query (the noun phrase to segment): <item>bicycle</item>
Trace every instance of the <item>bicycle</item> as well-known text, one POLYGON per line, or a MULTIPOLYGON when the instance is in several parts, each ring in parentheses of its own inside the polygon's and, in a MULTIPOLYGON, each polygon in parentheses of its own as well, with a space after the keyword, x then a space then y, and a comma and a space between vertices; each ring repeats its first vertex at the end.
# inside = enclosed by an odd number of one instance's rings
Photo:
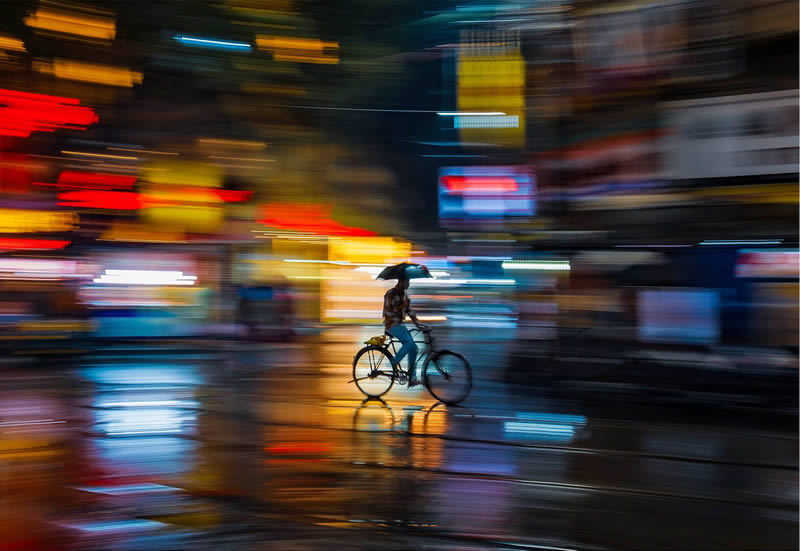
MULTIPOLYGON (((469 363, 462 355, 452 351, 438 348, 429 327, 411 329, 412 335, 424 337, 422 341, 414 341, 425 346, 414 364, 415 370, 422 361, 423 385, 434 398, 448 405, 455 405, 463 401, 470 393, 472 386, 472 375, 469 363)), ((387 332, 385 334, 365 341, 366 346, 359 350, 353 361, 353 376, 352 380, 363 394, 371 398, 377 398, 387 393, 395 383, 407 385, 409 373, 401 368, 394 359, 400 341, 387 332)))

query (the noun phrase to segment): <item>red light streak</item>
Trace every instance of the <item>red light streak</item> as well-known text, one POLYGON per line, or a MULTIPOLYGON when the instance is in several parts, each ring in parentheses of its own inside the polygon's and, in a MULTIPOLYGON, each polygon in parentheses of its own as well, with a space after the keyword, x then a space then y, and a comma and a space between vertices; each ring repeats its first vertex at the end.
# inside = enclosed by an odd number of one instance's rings
POLYGON ((243 202, 247 201, 253 193, 250 191, 224 190, 212 190, 216 195, 226 203, 243 202))
POLYGON ((456 193, 483 193, 514 192, 518 190, 518 183, 514 178, 508 177, 501 177, 485 176, 481 177, 469 176, 446 176, 442 178, 445 187, 450 191, 456 193))
POLYGON ((0 89, 0 96, 6 96, 31 101, 44 101, 61 103, 66 104, 78 105, 81 101, 76 98, 68 98, 18 91, 14 90, 0 89))
POLYGON ((345 226, 329 217, 333 207, 329 205, 285 203, 270 203, 262 207, 262 216, 255 221, 259 223, 278 229, 321 235, 342 236, 376 236, 377 233, 362 228, 345 226))
MULTIPOLYGON (((119 191, 113 191, 106 189, 88 189, 84 191, 75 191, 60 193, 58 205, 64 206, 116 210, 135 210, 146 208, 177 206, 192 204, 212 204, 220 201, 231 202, 239 202, 247 200, 253 192, 248 191, 210 190, 206 188, 182 188, 188 196, 184 199, 178 196, 167 198, 154 194, 119 191)), ((110 184, 120 183, 114 187, 132 187, 135 182, 136 178, 132 176, 123 176, 102 174, 98 180, 110 184)), ((61 184, 37 184, 59 186, 61 184)), ((64 187, 78 187, 77 185, 64 187)))
POLYGON ((0 135, 19 137, 29 137, 32 132, 52 132, 59 128, 83 130, 90 125, 96 123, 99 119, 95 111, 87 107, 79 106, 80 100, 75 98, 68 98, 30 93, 4 89, 0 89, 0 135))
POLYGON ((15 238, 0 238, 0 250, 43 250, 62 249, 69 245, 72 241, 66 240, 34 239, 15 238))
POLYGON ((129 189, 133 187, 136 181, 136 176, 72 171, 62 171, 56 184, 36 182, 36 185, 63 188, 90 189, 104 189, 109 190, 115 188, 120 188, 129 189))
POLYGON ((76 191, 70 192, 60 193, 58 197, 59 201, 57 205, 62 206, 116 210, 136 210, 142 207, 141 197, 139 193, 116 191, 76 191))

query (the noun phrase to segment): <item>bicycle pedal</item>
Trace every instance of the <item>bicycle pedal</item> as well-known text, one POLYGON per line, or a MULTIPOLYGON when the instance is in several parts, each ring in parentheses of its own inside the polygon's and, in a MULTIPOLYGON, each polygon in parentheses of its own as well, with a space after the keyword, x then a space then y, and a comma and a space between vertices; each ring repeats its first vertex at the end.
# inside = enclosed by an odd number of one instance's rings
POLYGON ((397 376, 397 380, 398 384, 404 385, 407 384, 408 380, 408 375, 404 372, 400 372, 397 376))

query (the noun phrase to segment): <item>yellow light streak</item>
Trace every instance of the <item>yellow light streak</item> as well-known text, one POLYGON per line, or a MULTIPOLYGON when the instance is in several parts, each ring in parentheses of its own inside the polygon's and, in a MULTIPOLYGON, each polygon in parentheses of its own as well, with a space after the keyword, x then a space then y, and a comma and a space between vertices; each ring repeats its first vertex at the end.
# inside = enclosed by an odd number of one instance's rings
POLYGON ((91 153, 74 151, 62 150, 61 153, 69 155, 74 155, 92 157, 104 158, 108 158, 122 160, 138 160, 138 157, 107 154, 91 153))
POLYGON ((142 153, 158 155, 177 156, 180 154, 176 152, 168 152, 158 151, 139 149, 123 148, 113 147, 109 147, 106 149, 117 151, 122 151, 138 153, 142 153))
POLYGON ((136 84, 141 84, 143 80, 143 73, 132 71, 126 68, 62 59, 56 59, 51 62, 43 61, 34 61, 33 66, 34 70, 44 74, 51 74, 58 78, 121 87, 132 87, 136 84))
POLYGON ((12 37, 0 35, 0 50, 17 51, 25 52, 26 50, 24 43, 20 40, 12 37))
POLYGON ((237 147, 257 149, 265 149, 268 145, 264 142, 236 140, 206 138, 199 138, 198 142, 205 144, 219 145, 233 147, 237 147))
POLYGON ((78 216, 72 212, 46 211, 39 211, 23 209, 0 209, 0 232, 6 233, 60 232, 73 230, 78 216))
POLYGON ((258 49, 272 51, 274 60, 279 61, 289 61, 305 63, 330 64, 337 64, 339 60, 338 54, 339 42, 326 42, 316 39, 272 36, 259 34, 256 38, 256 45, 258 49))
POLYGON ((273 58, 277 61, 285 61, 302 63, 323 64, 338 64, 339 60, 338 56, 319 56, 297 55, 283 54, 276 53, 273 58))
POLYGON ((309 50, 321 53, 325 48, 336 49, 340 48, 338 42, 324 42, 319 40, 313 39, 286 37, 280 37, 260 35, 256 37, 256 46, 261 49, 274 50, 288 49, 293 50, 309 50))
POLYGON ((112 18, 63 13, 42 8, 39 8, 34 14, 25 18, 25 25, 40 30, 44 30, 89 37, 97 39, 110 40, 115 38, 116 31, 115 22, 112 18))
POLYGON ((221 167, 233 169, 244 169, 251 170, 262 169, 273 170, 270 168, 266 168, 261 166, 255 165, 242 165, 238 164, 218 163, 206 163, 205 166, 221 167))
POLYGON ((275 159, 269 159, 251 158, 239 157, 217 156, 209 156, 209 158, 213 159, 232 160, 237 161, 258 162, 262 163, 271 162, 275 162, 275 159))
POLYGON ((115 164, 111 163, 100 162, 98 163, 92 163, 91 166, 104 169, 106 170, 117 171, 137 172, 141 169, 137 166, 132 166, 115 164))

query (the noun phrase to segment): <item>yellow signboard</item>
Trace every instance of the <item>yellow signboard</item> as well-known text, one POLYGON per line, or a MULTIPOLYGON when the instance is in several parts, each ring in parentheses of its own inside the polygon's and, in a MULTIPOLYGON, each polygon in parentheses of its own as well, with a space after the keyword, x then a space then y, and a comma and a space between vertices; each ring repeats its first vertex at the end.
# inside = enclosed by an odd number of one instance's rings
POLYGON ((329 242, 328 259, 332 261, 347 261, 353 263, 396 263, 407 259, 410 255, 411 248, 410 243, 387 237, 366 237, 362 238, 347 238, 335 240, 329 242))
POLYGON ((459 112, 471 114, 467 116, 454 117, 454 127, 459 129, 461 138, 464 142, 491 142, 512 147, 520 147, 525 145, 525 62, 519 50, 519 38, 512 36, 487 34, 486 36, 477 36, 468 32, 463 34, 457 62, 457 104, 459 112), (493 113, 484 117, 479 113, 493 113))

